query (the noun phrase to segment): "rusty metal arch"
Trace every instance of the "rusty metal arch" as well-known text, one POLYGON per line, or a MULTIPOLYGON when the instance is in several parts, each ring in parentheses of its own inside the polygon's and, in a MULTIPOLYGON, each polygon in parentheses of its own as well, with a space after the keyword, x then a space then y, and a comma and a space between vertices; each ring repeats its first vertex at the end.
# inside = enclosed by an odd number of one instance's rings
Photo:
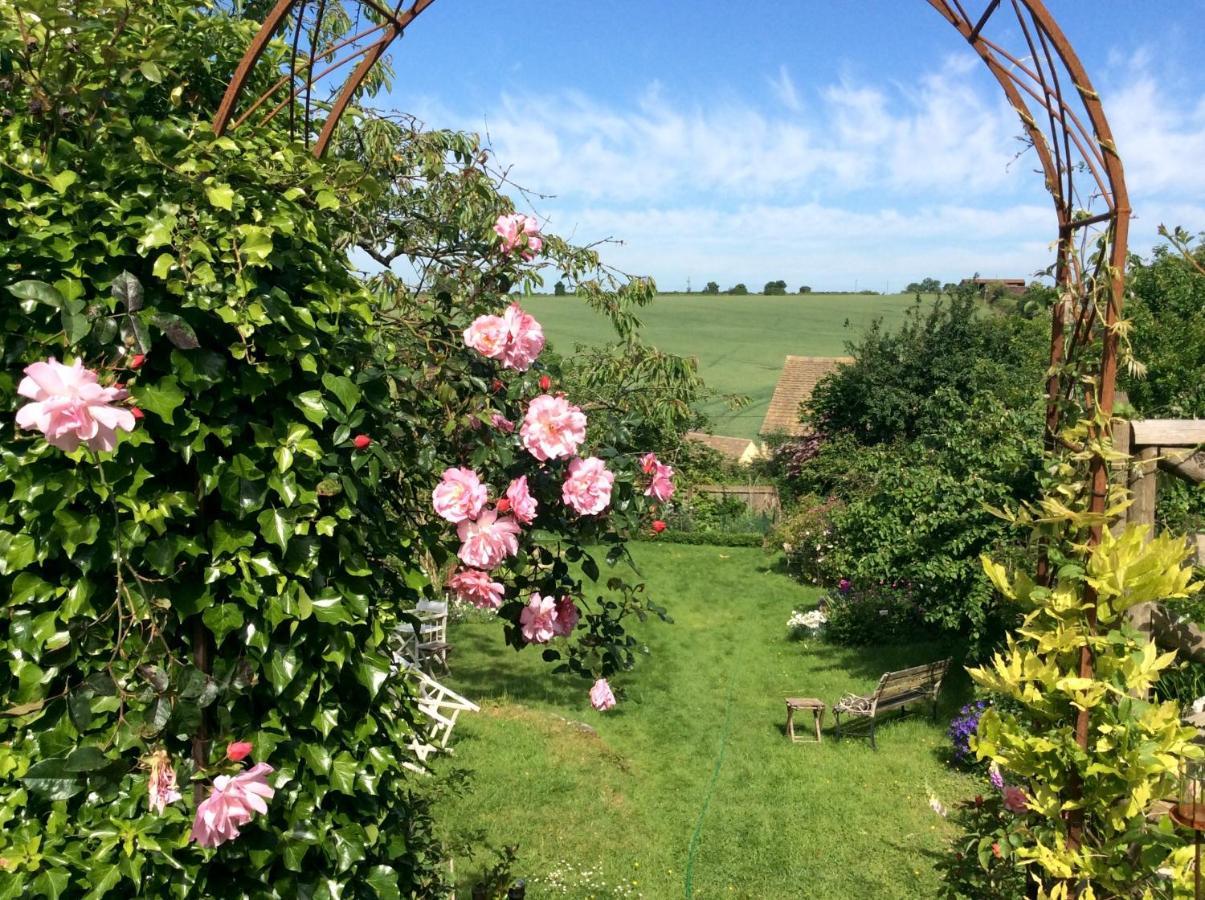
MULTIPOLYGON (((1091 414, 1098 430, 1108 430, 1114 404, 1130 210, 1123 168, 1101 101, 1071 44, 1041 0, 975 0, 976 15, 967 11, 973 0, 927 0, 962 35, 989 69, 1018 115, 1039 162, 1055 208, 1057 225, 1055 279, 1058 296, 1052 315, 1045 438, 1048 450, 1056 447, 1065 406, 1091 414), (1082 358, 1100 346, 1095 364, 1082 358)), ((365 0, 278 0, 237 67, 213 123, 218 134, 247 122, 275 98, 262 123, 288 109, 290 129, 321 157, 328 150, 339 121, 387 49, 433 0, 365 0), (274 37, 287 42, 289 61, 266 92, 247 97, 254 71, 274 37), (342 12, 350 29, 339 35, 322 26, 330 13, 342 12), (317 104, 326 114, 315 136, 314 94, 325 89, 330 98, 317 104), (358 59, 356 66, 341 83, 334 74, 358 59)), ((1106 458, 1097 453, 1091 460, 1089 509, 1096 514, 1105 511, 1109 475, 1106 458)), ((1090 676, 1095 665, 1089 646, 1081 650, 1081 675, 1090 676)), ((1077 740, 1086 747, 1089 719, 1084 711, 1077 720, 1077 740)), ((1088 544, 1100 543, 1101 527, 1093 528, 1088 544)), ((1078 824, 1073 824, 1071 838, 1078 843, 1078 824)))

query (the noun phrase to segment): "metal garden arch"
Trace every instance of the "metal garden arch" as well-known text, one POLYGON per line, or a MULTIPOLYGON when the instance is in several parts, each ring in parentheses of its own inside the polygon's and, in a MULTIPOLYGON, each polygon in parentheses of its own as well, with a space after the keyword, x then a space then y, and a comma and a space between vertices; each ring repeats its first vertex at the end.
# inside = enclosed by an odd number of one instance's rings
MULTIPOLYGON (((1015 111, 1039 160, 1054 207, 1057 228, 1055 278, 1059 298, 1052 313, 1046 425, 1047 447, 1055 447, 1064 410, 1077 407, 1095 415, 1106 430, 1113 410, 1118 360, 1118 325, 1122 309, 1130 209, 1122 164, 1101 101, 1071 45, 1042 0, 973 0, 977 13, 968 12, 972 0, 927 0, 970 45, 992 73, 1015 111), (1093 377, 1086 385, 1082 379, 1086 362, 1093 377), (1082 358, 1100 348, 1095 363, 1082 358)), ((291 132, 311 146, 316 157, 325 154, 341 118, 384 53, 435 0, 277 0, 239 63, 215 118, 217 134, 249 123, 269 121, 287 110, 291 132), (287 42, 289 63, 267 90, 255 96, 247 88, 265 50, 275 38, 287 42)), ((1109 475, 1107 461, 1098 455, 1091 463, 1091 512, 1104 512, 1109 475)), ((1080 673, 1088 675, 1094 670, 1091 652, 1083 648, 1080 673)), ((1088 723, 1086 712, 1078 721, 1077 736, 1086 747, 1088 723)), ((1102 534, 1098 525, 1089 541, 1097 544, 1102 534)))

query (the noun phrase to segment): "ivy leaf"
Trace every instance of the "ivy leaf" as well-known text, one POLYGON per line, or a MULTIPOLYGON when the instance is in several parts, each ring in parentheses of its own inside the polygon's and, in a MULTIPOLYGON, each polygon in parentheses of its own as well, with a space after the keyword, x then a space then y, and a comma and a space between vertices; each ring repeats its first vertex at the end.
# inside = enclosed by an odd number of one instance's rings
POLYGON ((137 277, 124 269, 119 275, 115 277, 111 285, 111 295, 125 306, 127 312, 132 313, 141 309, 143 305, 144 293, 142 284, 137 277))
POLYGON ((370 696, 375 698, 388 678, 392 667, 389 660, 375 653, 367 652, 361 656, 360 661, 355 670, 357 679, 370 691, 370 696))
POLYGON ((156 414, 168 424, 174 424, 174 412, 184 402, 185 396, 174 375, 160 379, 157 383, 135 385, 131 391, 137 403, 142 409, 156 414))
POLYGON ((206 192, 209 202, 215 207, 229 211, 232 210, 232 206, 235 194, 232 188, 229 185, 221 184, 206 187, 206 192))
POLYGON ((64 771, 71 773, 84 773, 98 770, 108 765, 111 761, 100 752, 97 748, 89 746, 82 746, 71 752, 66 758, 63 764, 64 771))
POLYGON ((260 534, 265 540, 280 547, 283 552, 287 547, 288 541, 293 532, 292 526, 279 510, 273 508, 264 510, 257 516, 257 521, 260 527, 260 534))
POLYGON ((64 296, 56 288, 44 282, 35 280, 26 280, 15 283, 8 288, 9 292, 21 300, 42 303, 60 309, 64 306, 64 296))
POLYGON ((64 193, 70 186, 78 181, 78 175, 74 171, 66 170, 48 178, 50 183, 56 192, 60 194, 64 193))
POLYGON ((150 351, 150 338, 146 327, 137 316, 128 315, 122 318, 120 326, 120 334, 124 346, 137 353, 145 354, 150 351))
POLYGON ((214 521, 209 530, 211 556, 215 558, 225 555, 235 553, 240 549, 253 546, 255 541, 254 534, 250 531, 230 526, 221 521, 214 521))
POLYGON ((301 393, 294 398, 294 403, 308 420, 316 425, 321 425, 326 417, 326 410, 320 391, 312 390, 301 393))
POLYGON ((63 330, 69 345, 75 345, 85 338, 91 332, 93 320, 84 315, 83 310, 73 310, 64 305, 60 313, 63 330))
POLYGON ((163 81, 164 75, 162 70, 155 62, 148 60, 144 60, 139 65, 139 70, 145 78, 154 83, 159 83, 163 81))
POLYGON ((386 865, 376 865, 369 870, 366 880, 368 885, 374 892, 376 897, 382 900, 401 900, 401 895, 398 885, 398 873, 393 867, 386 865))
POLYGON ((206 626, 213 632, 215 640, 219 645, 228 634, 242 628, 245 621, 241 610, 237 604, 232 602, 226 602, 217 604, 206 609, 202 614, 202 618, 206 626))
POLYGON ((334 394, 347 411, 351 412, 359 401, 362 395, 358 386, 349 378, 328 373, 323 375, 322 382, 325 387, 334 394))
POLYGON ((282 693, 288 686, 296 675, 300 665, 298 660, 292 649, 283 650, 278 646, 269 658, 266 673, 268 681, 273 685, 277 694, 282 693))
POLYGON ((70 772, 64 767, 65 760, 60 757, 52 757, 40 761, 30 768, 21 780, 30 791, 42 795, 52 801, 69 799, 83 790, 84 785, 75 772, 70 772))

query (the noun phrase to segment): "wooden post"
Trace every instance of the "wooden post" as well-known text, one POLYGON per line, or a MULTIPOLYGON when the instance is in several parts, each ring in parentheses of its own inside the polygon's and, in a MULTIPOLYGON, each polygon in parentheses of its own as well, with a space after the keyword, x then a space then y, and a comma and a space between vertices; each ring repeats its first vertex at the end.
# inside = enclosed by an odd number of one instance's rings
MULTIPOLYGON (((1133 501, 1127 516, 1128 523, 1148 526, 1146 541, 1154 536, 1157 471, 1156 458, 1158 454, 1158 447, 1139 447, 1134 454, 1134 465, 1130 472, 1130 485, 1133 501)), ((1150 640, 1152 634, 1152 617, 1155 612, 1154 603, 1143 603, 1130 608, 1126 614, 1130 624, 1150 640)))
MULTIPOLYGON (((1131 438, 1132 430, 1128 421, 1115 419, 1113 423, 1112 434, 1115 450, 1126 455, 1131 454, 1131 438)), ((1111 468, 1110 482, 1124 485, 1128 490, 1131 486, 1130 479, 1129 460, 1121 460, 1114 463, 1111 468)), ((1128 521, 1128 509, 1111 528, 1113 535, 1118 536, 1124 529, 1128 521)))

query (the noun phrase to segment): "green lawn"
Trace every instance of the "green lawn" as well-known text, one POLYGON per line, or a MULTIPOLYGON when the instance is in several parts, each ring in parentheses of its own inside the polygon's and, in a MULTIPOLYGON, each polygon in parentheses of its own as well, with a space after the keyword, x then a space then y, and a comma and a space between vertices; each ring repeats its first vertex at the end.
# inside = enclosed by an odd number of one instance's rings
MULTIPOLYGON (((633 548, 653 597, 668 607, 676 623, 649 622, 638 631, 650 650, 634 671, 613 679, 627 693, 616 710, 602 715, 588 707, 586 683, 555 675, 531 648, 519 655, 504 646, 497 622, 454 625, 451 685, 482 705, 482 713, 463 715, 454 737, 455 758, 437 764, 464 766, 473 773, 471 791, 439 808, 446 833, 481 831, 492 845, 518 844, 516 875, 529 877, 529 896, 682 898, 695 897, 930 898, 939 886, 933 865, 949 829, 927 806, 929 788, 948 803, 974 790, 971 781, 944 764, 944 726, 968 690, 962 670, 950 678, 936 725, 920 714, 880 727, 877 754, 862 740, 791 745, 784 736, 784 696, 815 695, 831 703, 849 690, 869 691, 882 671, 941 658, 949 649, 933 645, 883 647, 862 651, 788 640, 784 623, 793 609, 813 606, 818 593, 776 572, 773 559, 759 550, 641 543, 633 548)), ((455 863, 463 892, 489 859, 483 854, 455 863)))
MULTIPOLYGON (((807 295, 730 297, 695 294, 661 294, 653 305, 640 312, 647 340, 663 350, 685 356, 698 355, 702 375, 709 385, 724 393, 749 395, 751 404, 734 412, 717 402, 705 408, 714 421, 712 432, 755 439, 786 355, 844 355, 846 342, 857 338, 869 323, 881 315, 888 325, 895 325, 915 302, 915 295, 807 295)), ((597 314, 573 297, 534 296, 521 301, 542 323, 555 350, 570 354, 575 345, 609 340, 613 337, 597 314)))

